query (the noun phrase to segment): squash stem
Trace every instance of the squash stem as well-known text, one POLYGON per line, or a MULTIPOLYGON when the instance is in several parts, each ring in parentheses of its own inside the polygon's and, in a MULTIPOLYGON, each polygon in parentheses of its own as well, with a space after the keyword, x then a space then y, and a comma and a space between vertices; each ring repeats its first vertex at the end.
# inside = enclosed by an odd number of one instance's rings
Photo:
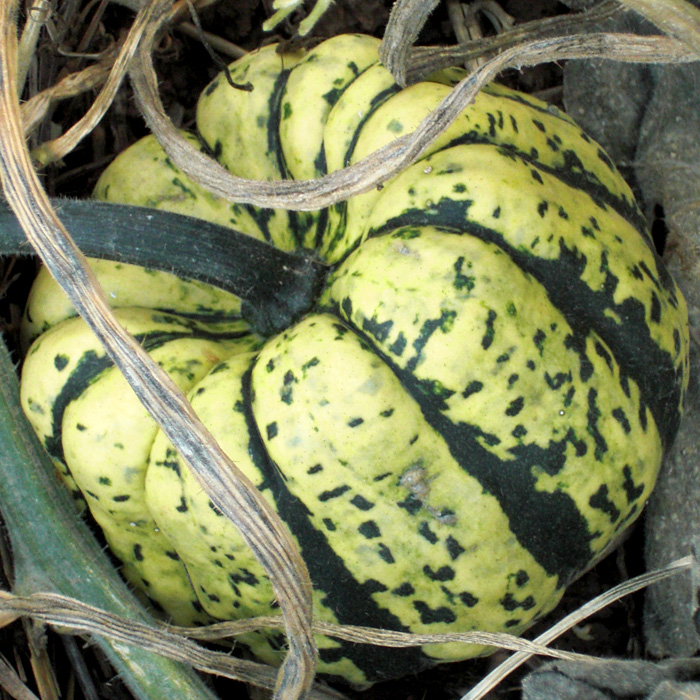
MULTIPOLYGON (((84 254, 171 272, 183 277, 208 283, 235 294, 244 300, 243 313, 257 332, 265 337, 286 328, 312 308, 327 273, 328 266, 316 258, 311 251, 285 252, 240 232, 202 220, 170 212, 135 206, 82 200, 53 200, 59 215, 84 254)), ((4 203, 0 203, 0 255, 28 255, 34 252, 14 214, 4 203)))

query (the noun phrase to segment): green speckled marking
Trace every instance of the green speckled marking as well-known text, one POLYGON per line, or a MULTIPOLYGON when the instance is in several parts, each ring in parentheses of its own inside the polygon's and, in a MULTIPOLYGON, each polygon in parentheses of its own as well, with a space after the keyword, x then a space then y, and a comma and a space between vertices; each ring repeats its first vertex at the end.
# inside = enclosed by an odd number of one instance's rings
POLYGON ((393 133, 398 134, 403 132, 404 128, 402 124, 398 119, 394 119, 387 124, 387 130, 393 133))

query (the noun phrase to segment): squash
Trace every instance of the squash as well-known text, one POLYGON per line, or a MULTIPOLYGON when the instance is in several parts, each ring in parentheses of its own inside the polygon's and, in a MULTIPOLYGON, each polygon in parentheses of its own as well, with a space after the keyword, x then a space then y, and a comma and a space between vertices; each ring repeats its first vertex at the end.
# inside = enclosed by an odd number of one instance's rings
MULTIPOLYGON (((97 259, 91 262, 124 324, 185 391, 213 435, 277 510, 300 546, 314 585, 315 614, 322 620, 415 632, 487 630, 521 633, 556 605, 568 584, 595 561, 640 514, 679 424, 688 371, 687 311, 684 299, 657 255, 634 197, 608 156, 564 113, 531 97, 491 84, 416 163, 378 189, 317 212, 272 211, 220 200, 183 176, 150 136, 118 156, 96 185, 96 197, 186 213, 222 223, 279 248, 322 261, 329 270, 307 308, 286 319, 264 315, 258 302, 166 273, 97 259)), ((26 312, 22 398, 26 413, 78 500, 84 499, 131 582, 175 623, 191 625, 272 613, 276 606, 271 586, 242 539, 210 502, 47 274, 36 281, 26 312)), ((198 129, 203 144, 234 174, 261 179, 312 178, 345 167, 415 127, 451 89, 445 75, 401 90, 378 61, 376 38, 344 34, 300 54, 283 54, 270 45, 242 58, 229 69, 236 84, 251 83, 252 91, 234 90, 220 75, 204 90, 198 105, 198 129)), ((359 685, 412 673, 437 663, 489 653, 488 648, 443 643, 396 651, 319 638, 319 671, 359 685)), ((241 639, 260 659, 279 664, 285 644, 282 634, 262 631, 241 639)))

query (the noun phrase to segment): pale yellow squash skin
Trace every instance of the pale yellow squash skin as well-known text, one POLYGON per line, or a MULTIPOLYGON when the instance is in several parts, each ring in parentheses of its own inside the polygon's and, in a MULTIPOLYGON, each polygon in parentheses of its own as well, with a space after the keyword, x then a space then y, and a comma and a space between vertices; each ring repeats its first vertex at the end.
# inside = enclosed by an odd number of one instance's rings
MULTIPOLYGON (((424 609, 414 607, 414 599, 429 600, 434 607, 454 610, 456 627, 480 629, 501 628, 512 616, 495 603, 510 591, 512 582, 496 573, 505 567, 526 568, 533 583, 517 592, 522 599, 536 591, 538 606, 552 607, 561 594, 529 554, 508 537, 494 544, 488 534, 492 528, 507 530, 508 524, 496 500, 483 494, 475 480, 459 468, 439 434, 426 422, 416 401, 408 397, 392 370, 353 334, 340 330, 336 316, 315 314, 263 349, 252 378, 256 397, 253 407, 268 453, 285 475, 287 488, 308 506, 314 526, 323 533, 358 581, 392 581, 396 588, 409 583, 416 593, 406 598, 387 590, 374 593, 373 598, 415 631, 438 632, 444 629, 444 621, 426 622, 424 609), (473 609, 453 605, 455 596, 476 597, 484 605, 473 609), (398 505, 413 495, 422 507, 415 514, 398 505), (450 550, 449 541, 455 534, 467 555, 450 550), (277 432, 272 439, 266 427, 275 424, 277 432), (278 397, 289 388, 291 395, 282 402, 278 397), (296 373, 293 383, 285 382, 288 372, 296 373), (344 492, 328 499, 337 489, 344 492)), ((465 653, 464 647, 446 645, 432 651, 457 659, 465 653)), ((515 632, 526 626, 527 614, 515 632)))
POLYGON ((377 54, 380 43, 378 39, 362 35, 341 35, 323 42, 309 52, 299 61, 286 84, 281 101, 280 137, 286 166, 292 178, 297 180, 312 179, 323 175, 328 169, 318 161, 322 157, 324 142, 324 130, 317 127, 324 123, 335 104, 335 94, 340 95, 346 87, 368 68, 377 62, 377 54))
MULTIPOLYGON (((237 405, 244 400, 240 379, 254 361, 252 385, 258 398, 252 405, 268 452, 285 478, 286 487, 314 513, 311 520, 361 583, 373 579, 413 583, 418 598, 435 599, 435 583, 422 572, 428 561, 435 571, 448 566, 455 571, 453 590, 443 593, 444 603, 463 592, 485 603, 453 624, 474 629, 501 627, 511 616, 496 603, 510 592, 524 600, 536 592, 533 611, 554 607, 562 593, 513 538, 489 543, 492 527, 507 529, 508 524, 495 498, 483 498, 477 483, 457 466, 439 435, 426 423, 415 400, 396 401, 404 392, 394 374, 350 333, 338 338, 337 318, 316 314, 283 334, 258 355, 237 355, 224 363, 191 393, 192 405, 218 441, 273 504, 265 477, 249 458, 246 423, 237 405), (372 501, 371 518, 383 535, 358 541, 356 533, 370 515, 353 504, 359 498, 372 501), (499 576, 505 567, 519 567, 531 573, 531 583, 516 588, 513 579, 499 576), (280 401, 288 371, 309 365, 292 387, 290 400, 280 401), (419 518, 396 504, 420 492, 422 507, 419 518), (448 539, 457 532, 464 552, 450 549, 448 539), (339 487, 346 490, 332 501, 324 496, 339 487), (468 518, 440 515, 445 510, 469 514, 468 518), (274 423, 278 430, 272 438, 266 428, 274 423), (360 415, 366 418, 360 426, 350 426, 360 415), (408 436, 397 445, 396 434, 408 436), (339 383, 339 372, 348 379, 339 383)), ((273 594, 263 572, 232 525, 212 511, 207 498, 181 463, 179 474, 162 464, 178 460, 161 434, 154 444, 146 487, 147 504, 165 533, 174 540, 207 612, 220 619, 270 614, 273 594), (229 577, 234 576, 239 594, 232 598, 229 577), (191 528, 199 529, 197 539, 181 536, 191 528), (184 497, 188 509, 177 509, 184 497)), ((425 624, 409 599, 386 592, 374 594, 378 601, 417 631, 443 632, 444 623, 425 624)), ((464 645, 440 645, 424 650, 437 658, 456 659, 464 657, 464 645)), ((315 591, 316 611, 323 620, 338 621, 323 602, 323 592, 315 591)), ((263 654, 264 645, 257 639, 256 652, 273 661, 275 654, 263 654)), ((325 673, 340 674, 335 664, 324 664, 325 673)), ((514 633, 526 627, 527 614, 514 633)), ((361 671, 355 667, 352 674, 359 682, 361 671)))
MULTIPOLYGON (((319 212, 273 211, 223 202, 187 180, 150 138, 121 154, 99 180, 96 196, 177 211, 221 223, 289 251, 313 250, 331 269, 313 309, 278 334, 263 340, 241 318, 241 301, 232 295, 169 275, 102 261, 91 263, 127 327, 153 345, 152 354, 187 393, 197 414, 226 451, 286 521, 306 560, 314 586, 314 613, 322 620, 421 632, 487 630, 520 633, 556 605, 569 582, 595 560, 641 512, 676 427, 687 381, 688 344, 686 303, 655 254, 630 190, 606 155, 564 114, 535 99, 493 84, 484 90, 416 163, 379 188, 319 212), (661 367, 664 387, 649 386, 639 352, 661 367)), ((273 614, 277 609, 271 585, 237 531, 217 510, 114 369, 89 370, 88 354, 104 354, 46 275, 38 279, 26 315, 25 342, 34 341, 24 364, 22 396, 26 412, 70 487, 81 491, 132 583, 153 598, 169 619, 183 624, 273 614)), ((286 54, 269 45, 232 65, 233 88, 219 75, 200 97, 197 126, 204 145, 236 176, 266 180, 315 178, 352 164, 415 129, 449 92, 452 71, 401 91, 377 59, 377 39, 353 35, 333 38, 306 52, 286 54)), ((320 671, 358 685, 489 652, 482 647, 442 643, 400 652, 380 651, 319 637, 320 671)), ((240 639, 259 659, 278 664, 287 644, 280 632, 260 632, 240 639)))
MULTIPOLYGON (((248 209, 209 193, 205 188, 189 179, 166 155, 154 136, 147 136, 136 143, 127 152, 116 157, 110 165, 108 176, 101 177, 96 184, 93 197, 100 200, 132 204, 198 217, 240 231, 260 240, 266 239, 248 209)), ((193 134, 184 133, 185 137, 194 145, 202 148, 199 142, 193 134)))
POLYGON ((616 408, 628 416, 631 431, 627 434, 605 405, 597 427, 609 447, 593 478, 585 466, 595 449, 595 441, 589 430, 587 395, 593 389, 601 398, 611 393, 608 387, 619 385, 619 368, 610 366, 593 350, 596 343, 604 344, 593 332, 587 340, 589 357, 594 366, 591 380, 580 382, 581 357, 566 342, 571 330, 565 318, 553 308, 543 287, 520 270, 498 247, 468 237, 429 228, 407 228, 385 237, 368 239, 349 260, 329 286, 324 299, 340 304, 345 297, 353 299, 353 315, 346 317, 359 327, 367 320, 380 324, 391 318, 392 328, 377 344, 401 370, 416 364, 412 372, 416 379, 435 385, 435 392, 453 392, 445 399, 444 416, 454 424, 479 425, 482 446, 507 465, 522 445, 536 445, 544 450, 573 431, 574 436, 565 446, 565 466, 553 477, 543 468, 536 471, 535 488, 542 490, 565 489, 597 535, 590 543, 592 556, 600 552, 616 534, 623 523, 612 523, 608 515, 589 506, 589 501, 602 484, 611 484, 614 506, 623 512, 628 508, 619 464, 629 464, 631 479, 644 486, 644 499, 648 496, 655 481, 662 450, 660 437, 653 426, 644 430, 638 419, 639 390, 632 384, 629 398, 621 392, 613 394, 616 408), (436 331, 416 354, 420 331, 430 319, 443 319, 436 331), (534 339, 539 329, 547 328, 547 335, 536 347, 534 339), (455 283, 460 284, 459 273, 470 278, 455 294, 455 283), (388 268, 395 272, 394 282, 388 281, 384 272, 388 268), (484 341, 491 330, 494 339, 486 348, 484 341), (474 392, 465 398, 464 387, 474 387, 474 392), (397 345, 407 348, 403 354, 397 354, 397 345))
MULTIPOLYGON (((604 187, 636 212, 637 206, 630 188, 608 160, 602 159, 600 147, 588 137, 565 114, 543 102, 497 85, 490 85, 479 93, 472 104, 441 134, 428 146, 424 155, 435 153, 462 139, 472 142, 484 141, 501 144, 529 157, 537 163, 556 169, 571 169, 604 187), (570 165, 573 154, 582 165, 570 165)), ((345 158, 344 165, 356 163, 397 138, 412 133, 451 91, 449 86, 435 82, 424 82, 409 86, 370 114, 350 157, 345 158)), ((353 224, 326 238, 326 246, 322 250, 325 258, 334 261, 342 258, 348 249, 355 245, 365 229, 368 216, 382 196, 382 190, 372 190, 348 200, 347 205, 347 219, 353 224)), ((333 137, 339 130, 334 122, 348 111, 343 100, 355 102, 354 91, 347 90, 329 117, 333 137)), ((388 73, 380 64, 365 73, 357 82, 365 81, 384 86, 381 79, 389 80, 388 73)), ((355 126, 354 119, 349 119, 348 130, 355 126)), ((338 166, 339 160, 336 156, 331 162, 338 166)))
MULTIPOLYGON (((181 312, 186 313, 206 309, 213 320, 220 317, 236 320, 240 318, 241 300, 234 295, 196 281, 187 281, 175 275, 160 271, 150 270, 134 265, 99 259, 89 259, 89 265, 98 278, 113 308, 125 308, 139 306, 176 313, 181 312)), ((32 287, 22 325, 22 341, 25 348, 43 331, 76 314, 67 297, 60 291, 48 272, 42 267, 32 287)))
POLYGON ((687 358, 687 346, 676 347, 674 332, 685 323, 687 309, 680 292, 667 295, 656 277, 650 285, 649 277, 638 273, 642 269, 654 270, 657 266, 654 254, 644 238, 636 233, 632 225, 611 209, 597 206, 590 196, 565 184, 545 171, 514 159, 508 154, 486 146, 457 146, 427 157, 419 164, 411 166, 383 191, 366 224, 365 236, 381 228, 406 210, 424 209, 429 221, 431 212, 439 210, 442 199, 467 206, 468 214, 455 224, 483 226, 505 232, 504 241, 514 249, 545 260, 560 259, 562 246, 573 251, 585 261, 580 278, 592 290, 604 290, 608 273, 619 279, 612 300, 619 306, 628 298, 638 300, 645 308, 645 321, 655 343, 674 358, 678 373, 683 372, 687 358), (659 304, 658 320, 652 320, 652 306, 659 304))
POLYGON ((277 45, 268 45, 248 54, 230 67, 231 80, 242 86, 252 85, 252 90, 231 88, 223 75, 218 76, 201 95, 197 105, 197 120, 200 135, 216 155, 218 161, 235 175, 260 180, 278 180, 284 177, 278 154, 268 148, 267 121, 269 117, 270 96, 282 73, 293 68, 302 57, 302 53, 293 52, 277 53, 277 45), (231 102, 231 90, 236 95, 235 103, 231 102))
POLYGON ((374 63, 357 77, 343 92, 328 115, 324 128, 324 151, 328 173, 339 170, 349 165, 349 157, 352 153, 357 132, 363 121, 369 117, 377 100, 397 93, 399 89, 390 73, 380 63, 374 63))
MULTIPOLYGON (((270 95, 283 72, 293 68, 303 54, 286 52, 282 55, 278 53, 274 44, 249 53, 231 67, 231 80, 240 85, 252 85, 255 89, 249 90, 231 88, 222 74, 201 94, 197 107, 197 121, 201 138, 218 160, 234 175, 255 180, 278 180, 284 178, 284 168, 277 151, 269 147, 267 129, 270 95), (236 99, 232 104, 230 91, 235 91, 236 99)), ((265 237, 281 250, 295 250, 296 242, 293 231, 297 218, 310 219, 310 215, 292 213, 282 210, 261 210, 255 207, 245 207, 259 222, 258 227, 265 230, 265 237)))
MULTIPOLYGON (((194 595, 185 568, 153 517, 144 499, 144 485, 151 448, 158 429, 123 377, 105 358, 105 352, 95 336, 81 319, 71 318, 53 327, 34 343, 24 362, 21 399, 41 440, 47 447, 61 475, 74 493, 82 495, 116 556, 124 562, 122 574, 137 588, 156 600, 178 624, 191 625, 209 620, 194 595), (66 406, 60 425, 54 426, 52 408, 59 399, 66 380, 88 355, 104 366, 74 400, 66 406), (51 448, 59 430, 63 454, 59 455, 51 448)), ((177 336, 149 352, 178 386, 186 391, 229 355, 256 346, 260 340, 249 334, 238 340, 226 340, 225 333, 235 328, 234 324, 213 331, 211 339, 194 338, 191 326, 178 321, 177 317, 141 308, 116 309, 117 320, 134 335, 163 333, 177 336)))

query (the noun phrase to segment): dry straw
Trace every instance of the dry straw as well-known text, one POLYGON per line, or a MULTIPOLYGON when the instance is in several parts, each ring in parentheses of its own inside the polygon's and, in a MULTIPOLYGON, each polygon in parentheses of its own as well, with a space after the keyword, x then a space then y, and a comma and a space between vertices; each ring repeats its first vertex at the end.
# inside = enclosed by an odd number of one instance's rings
MULTIPOLYGON (((19 614, 84 633, 109 636, 124 635, 124 640, 186 662, 199 669, 245 679, 264 687, 275 687, 275 698, 292 700, 310 693, 316 697, 339 697, 337 693, 312 686, 315 653, 313 631, 384 646, 444 641, 444 636, 407 637, 387 632, 312 625, 310 580, 296 546, 277 516, 200 423, 181 392, 115 320, 99 286, 53 210, 33 168, 61 158, 92 130, 109 106, 126 73, 130 74, 139 106, 150 127, 176 165, 217 195, 260 206, 307 210, 320 208, 376 187, 417 159, 481 89, 504 69, 566 59, 600 57, 628 62, 679 63, 698 60, 700 12, 683 0, 603 0, 591 12, 522 25, 498 37, 447 49, 412 49, 413 41, 438 0, 397 0, 382 45, 382 58, 400 83, 410 82, 437 68, 480 57, 488 59, 460 83, 414 133, 401 138, 349 168, 312 181, 256 182, 235 177, 184 141, 166 115, 159 97, 150 54, 163 28, 182 16, 186 8, 169 0, 154 0, 141 5, 127 38, 98 64, 66 79, 20 108, 17 93, 26 73, 27 57, 36 41, 36 28, 29 22, 18 51, 16 1, 0 0, 0 170, 5 196, 39 255, 100 339, 141 400, 187 462, 216 506, 237 526, 272 579, 283 617, 254 623, 285 627, 290 651, 275 680, 273 670, 204 650, 174 630, 164 631, 109 615, 71 600, 54 596, 1 597, 6 622, 19 614), (86 115, 60 137, 37 148, 30 157, 24 138, 54 101, 101 84, 103 88, 86 115), (644 14, 668 36, 643 36, 602 33, 594 29, 601 20, 624 11, 623 5, 644 14)), ((554 631, 533 642, 489 635, 487 643, 517 650, 510 667, 532 652, 563 656, 543 648, 559 633, 554 631)), ((464 698, 476 700, 491 681, 485 681, 464 698)), ((660 575, 671 575, 689 564, 684 559, 660 575)), ((473 643, 473 636, 448 637, 473 643)))

